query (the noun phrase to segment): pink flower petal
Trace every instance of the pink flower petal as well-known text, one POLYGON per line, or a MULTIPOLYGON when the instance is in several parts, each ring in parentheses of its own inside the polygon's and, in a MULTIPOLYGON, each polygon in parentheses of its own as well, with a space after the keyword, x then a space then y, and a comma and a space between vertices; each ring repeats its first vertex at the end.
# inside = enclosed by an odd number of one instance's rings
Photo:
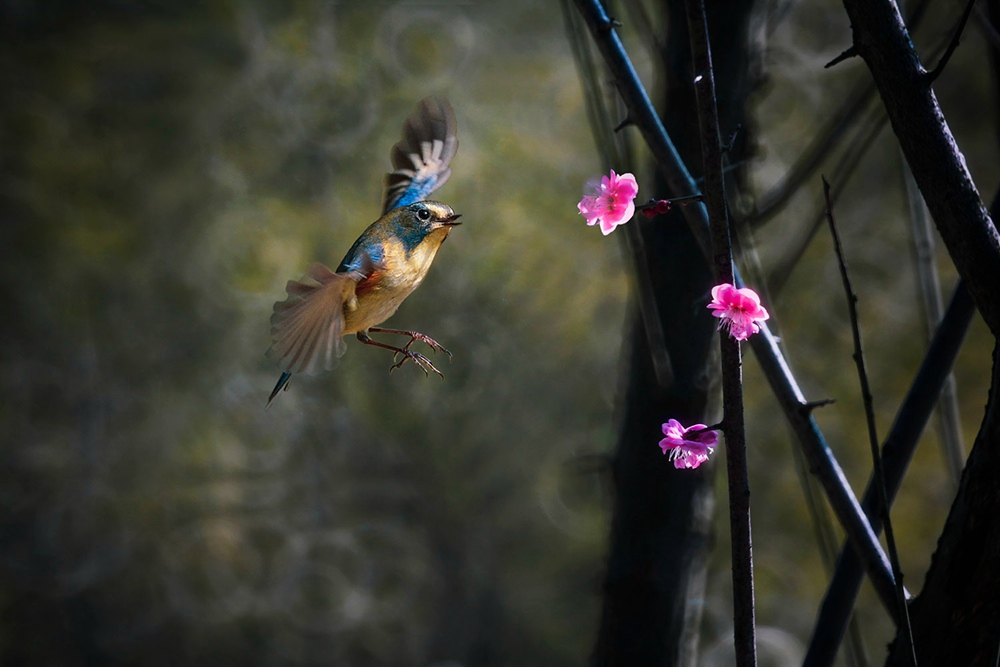
POLYGON ((608 235, 619 225, 629 221, 634 215, 635 209, 634 200, 638 193, 638 186, 634 176, 629 173, 618 175, 612 170, 609 176, 603 176, 599 185, 595 184, 590 186, 593 193, 584 196, 578 204, 578 211, 585 217, 588 225, 599 224, 603 234, 608 235))
POLYGON ((676 469, 692 469, 697 467, 708 460, 718 443, 718 433, 702 424, 697 424, 685 428, 678 420, 671 419, 666 423, 662 425, 662 431, 665 437, 658 443, 665 456, 668 453, 676 469))
POLYGON ((760 327, 758 323, 769 319, 769 313, 761 306, 759 296, 750 288, 738 288, 730 284, 719 284, 712 289, 712 301, 708 306, 712 311, 712 315, 720 319, 719 329, 726 328, 736 340, 746 340, 750 335, 760 332, 760 327))

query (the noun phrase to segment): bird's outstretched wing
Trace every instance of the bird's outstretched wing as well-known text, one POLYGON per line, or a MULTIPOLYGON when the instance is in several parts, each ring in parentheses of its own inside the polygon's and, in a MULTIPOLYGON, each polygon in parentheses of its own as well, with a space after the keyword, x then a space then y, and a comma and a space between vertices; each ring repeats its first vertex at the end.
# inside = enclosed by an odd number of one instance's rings
POLYGON ((384 182, 383 215, 393 209, 426 199, 428 195, 446 182, 451 173, 449 165, 457 150, 458 144, 455 114, 449 102, 445 98, 429 97, 419 102, 414 112, 408 117, 403 126, 403 138, 393 146, 390 157, 394 171, 387 173, 384 182))
POLYGON ((272 345, 267 354, 278 360, 280 368, 289 373, 314 373, 335 368, 346 347, 342 339, 344 324, 343 307, 355 299, 355 287, 366 275, 361 271, 336 273, 321 263, 315 263, 308 268, 306 276, 309 282, 289 281, 286 286, 287 298, 274 304, 271 320, 272 345))

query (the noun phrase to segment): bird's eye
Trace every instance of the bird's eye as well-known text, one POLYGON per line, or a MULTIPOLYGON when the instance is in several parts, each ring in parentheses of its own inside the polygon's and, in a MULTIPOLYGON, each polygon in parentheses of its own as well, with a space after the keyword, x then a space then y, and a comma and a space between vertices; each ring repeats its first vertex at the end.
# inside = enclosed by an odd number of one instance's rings
POLYGON ((428 209, 424 208, 420 208, 417 212, 417 217, 422 221, 426 221, 430 219, 432 213, 428 209))

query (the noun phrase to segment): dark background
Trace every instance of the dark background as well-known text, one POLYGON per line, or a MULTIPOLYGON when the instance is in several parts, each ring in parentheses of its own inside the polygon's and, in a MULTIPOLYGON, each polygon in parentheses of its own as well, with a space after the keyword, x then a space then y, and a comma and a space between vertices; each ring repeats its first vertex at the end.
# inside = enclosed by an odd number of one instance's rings
MULTIPOLYGON (((12 664, 580 665, 595 641, 610 507, 600 461, 615 442, 622 332, 631 291, 617 236, 605 238, 575 213, 584 182, 600 172, 558 3, 241 3, 11 2, 0 7, 0 292, 4 306, 0 357, 0 663, 12 664), (454 352, 443 383, 408 366, 388 376, 389 355, 352 342, 337 372, 296 379, 268 413, 262 407, 279 371, 265 358, 271 305, 313 260, 334 265, 377 212, 389 149, 417 99, 431 93, 448 95, 458 116, 460 144, 451 181, 435 195, 464 215, 425 282, 388 325, 425 331, 454 352)), ((826 582, 782 419, 750 354, 745 366, 761 665, 792 665, 799 659, 826 582)), ((880 426, 885 431, 926 345, 910 254, 898 152, 886 134, 854 173, 837 211, 860 299, 880 426)), ((821 65, 849 44, 849 26, 839 2, 764 6, 755 32, 766 83, 756 94, 757 147, 750 174, 761 192, 777 181, 851 85, 868 74, 859 61, 824 70, 821 65)), ((820 233, 776 303, 767 302, 807 397, 838 399, 816 416, 858 491, 870 466, 839 279, 826 235, 820 233)), ((998 174, 984 41, 972 27, 936 90, 982 192, 992 193, 998 174)), ((893 514, 908 585, 917 591, 954 492, 934 433, 928 432, 893 514)), ((720 522, 703 625, 702 665, 728 665, 731 637, 727 528, 720 522)), ((966 442, 971 442, 985 401, 989 339, 978 319, 956 369, 966 442)), ((776 220, 758 232, 752 248, 766 268, 818 206, 821 184, 814 178, 776 220)), ((875 657, 892 636, 884 611, 866 588, 860 612, 875 657)), ((943 6, 922 39, 930 45, 948 33, 955 7, 943 6)), ((955 273, 939 249, 946 297, 955 273)), ((628 45, 645 76, 651 76, 640 46, 628 45)), ((656 194, 640 169, 640 200, 656 194)))

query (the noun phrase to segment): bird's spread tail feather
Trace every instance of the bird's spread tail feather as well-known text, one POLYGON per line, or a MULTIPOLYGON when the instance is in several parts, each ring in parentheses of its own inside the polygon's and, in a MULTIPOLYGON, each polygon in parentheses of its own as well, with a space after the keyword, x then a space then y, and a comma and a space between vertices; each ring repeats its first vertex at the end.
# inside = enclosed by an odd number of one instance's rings
POLYGON ((274 304, 271 320, 272 346, 267 355, 277 358, 282 370, 292 373, 314 373, 324 369, 331 370, 336 366, 346 347, 341 339, 344 327, 343 306, 355 298, 355 287, 361 276, 358 272, 335 273, 323 264, 317 263, 310 266, 305 281, 289 281, 286 286, 287 298, 274 304))

